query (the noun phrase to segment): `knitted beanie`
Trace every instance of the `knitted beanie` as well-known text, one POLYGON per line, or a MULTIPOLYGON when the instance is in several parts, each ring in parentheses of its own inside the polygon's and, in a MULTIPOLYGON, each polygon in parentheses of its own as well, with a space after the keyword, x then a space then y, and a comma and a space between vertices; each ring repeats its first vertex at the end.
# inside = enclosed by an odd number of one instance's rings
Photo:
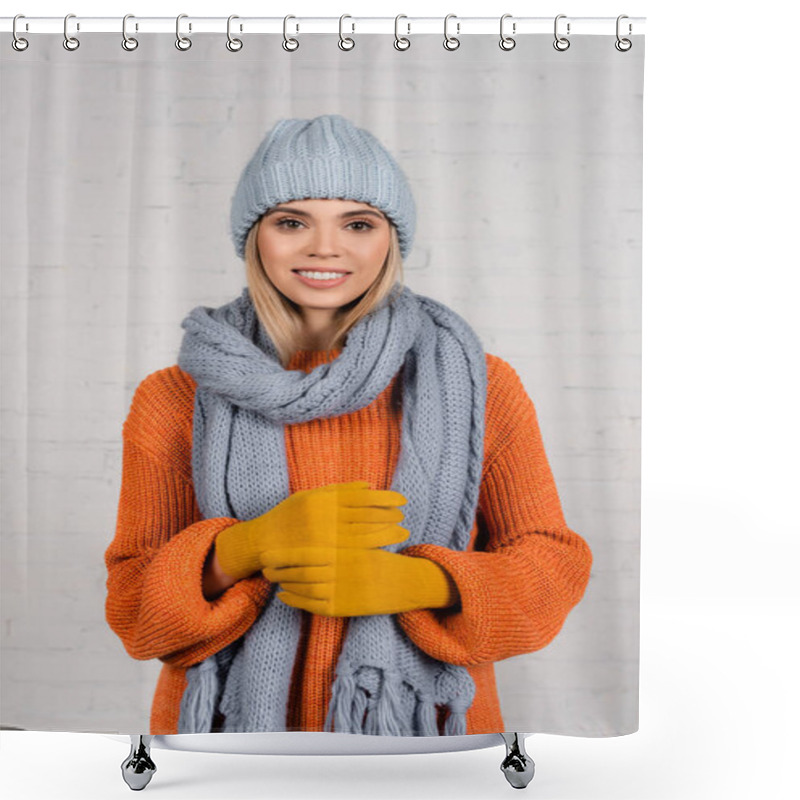
POLYGON ((384 212, 397 228, 401 255, 405 257, 412 245, 416 216, 415 203, 406 176, 391 155, 370 132, 356 127, 340 114, 327 114, 310 119, 281 119, 268 133, 243 171, 232 200, 231 217, 231 233, 238 257, 244 258, 245 243, 251 226, 270 208, 278 203, 309 198, 340 198, 366 203, 384 212))

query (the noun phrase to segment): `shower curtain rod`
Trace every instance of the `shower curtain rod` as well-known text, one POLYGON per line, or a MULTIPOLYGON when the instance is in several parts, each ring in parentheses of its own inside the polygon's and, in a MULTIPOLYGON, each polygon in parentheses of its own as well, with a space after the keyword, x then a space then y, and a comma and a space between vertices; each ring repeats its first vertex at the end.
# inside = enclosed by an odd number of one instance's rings
MULTIPOLYGON (((288 31, 294 34, 317 33, 337 33, 341 29, 344 34, 373 33, 394 34, 396 25, 400 36, 444 33, 445 17, 359 17, 348 15, 342 17, 308 17, 291 15, 287 21, 288 31)), ((76 15, 65 17, 31 17, 20 15, 16 27, 17 33, 65 33, 65 24, 69 34, 83 33, 122 32, 123 17, 83 17, 76 15)), ((570 17, 558 14, 559 35, 614 35, 617 29, 617 18, 570 17)), ((448 34, 452 36, 499 33, 501 17, 460 17, 452 14, 447 21, 448 34)), ((554 33, 555 17, 516 17, 505 15, 502 32, 507 36, 554 33)), ((231 19, 231 30, 238 34, 283 33, 285 17, 235 17, 231 19)), ((177 17, 137 17, 131 14, 126 21, 126 33, 176 33, 177 17)), ((227 33, 228 17, 199 17, 181 15, 180 28, 182 36, 200 33, 227 33)), ((645 17, 628 17, 624 15, 620 22, 620 33, 625 36, 644 34, 645 17)), ((0 31, 12 33, 14 17, 1 17, 0 31)))

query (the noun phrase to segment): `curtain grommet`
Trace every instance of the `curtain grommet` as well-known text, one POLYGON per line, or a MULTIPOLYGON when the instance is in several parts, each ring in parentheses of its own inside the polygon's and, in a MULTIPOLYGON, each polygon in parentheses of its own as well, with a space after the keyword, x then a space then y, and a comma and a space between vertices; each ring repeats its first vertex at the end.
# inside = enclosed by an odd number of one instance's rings
MULTIPOLYGON (((126 30, 127 20, 130 18, 134 18, 134 14, 127 14, 123 17, 122 26, 122 38, 121 47, 125 50, 130 52, 138 48, 139 43, 137 38, 128 35, 126 30)), ((138 23, 135 28, 138 30, 138 23)))
MULTIPOLYGON (((69 51, 76 51, 80 45, 80 41, 75 37, 69 36, 67 28, 69 18, 75 18, 76 14, 70 13, 65 16, 64 21, 64 40, 62 44, 64 48, 69 51)), ((79 30, 79 24, 76 24, 76 30, 79 30)))
MULTIPOLYGON (((401 14, 395 17, 395 28, 394 32, 395 34, 394 47, 399 51, 404 51, 409 49, 411 45, 410 39, 406 37, 400 37, 398 29, 399 21, 402 17, 407 19, 407 15, 401 14)), ((410 23, 407 23, 407 36, 410 35, 410 23)))
MULTIPOLYGON (((554 33, 555 39, 553 43, 554 48, 559 52, 563 52, 569 49, 571 43, 566 36, 560 36, 558 32, 558 25, 559 19, 566 18, 568 17, 564 14, 560 14, 555 17, 554 24, 554 33)), ((566 30, 567 32, 567 37, 570 33, 570 23, 567 22, 566 30)))
POLYGON ((456 14, 447 14, 444 20, 444 36, 443 45, 446 50, 451 51, 457 50, 460 45, 460 39, 457 37, 460 32, 460 23, 456 22, 456 35, 451 37, 448 33, 448 22, 450 18, 457 18, 456 14))
MULTIPOLYGON (((243 47, 243 43, 241 39, 232 36, 231 31, 231 21, 234 19, 239 19, 238 15, 229 15, 227 22, 227 35, 226 48, 231 52, 239 52, 243 47)), ((241 25, 240 30, 241 32, 241 25)))
MULTIPOLYGON (((180 20, 189 16, 185 14, 179 14, 176 19, 176 39, 175 44, 176 48, 182 51, 188 50, 192 45, 192 40, 189 38, 181 35, 180 30, 180 20)), ((189 30, 191 33, 191 23, 189 23, 189 30)))
MULTIPOLYGON (((345 14, 339 18, 339 38, 338 45, 341 50, 345 51, 349 51, 353 49, 355 45, 354 39, 350 37, 345 37, 343 33, 343 21, 346 17, 352 19, 351 15, 345 14)), ((351 33, 354 33, 356 24, 352 23, 351 33)))
MULTIPOLYGON (((507 13, 502 15, 500 19, 500 35, 499 48, 505 51, 511 51, 516 45, 516 41, 512 36, 504 35, 504 22, 506 18, 512 17, 512 15, 507 13)), ((516 33, 514 21, 512 23, 512 33, 516 33)))
MULTIPOLYGON (((296 19, 295 15, 287 15, 284 17, 283 28, 283 39, 282 46, 285 51, 289 52, 293 52, 299 48, 299 40, 288 36, 287 31, 288 19, 296 19)), ((299 33, 299 25, 297 22, 295 25, 297 33, 299 33)))
MULTIPOLYGON (((632 48, 632 44, 631 40, 620 36, 620 23, 622 19, 629 19, 628 15, 621 15, 617 17, 616 24, 616 35, 615 48, 621 52, 627 52, 632 48)), ((631 35, 632 31, 632 27, 631 23, 628 23, 628 35, 631 35)))
POLYGON ((17 20, 21 18, 26 18, 21 13, 14 16, 12 24, 12 48, 19 52, 26 50, 29 45, 28 40, 20 36, 17 32, 17 20))

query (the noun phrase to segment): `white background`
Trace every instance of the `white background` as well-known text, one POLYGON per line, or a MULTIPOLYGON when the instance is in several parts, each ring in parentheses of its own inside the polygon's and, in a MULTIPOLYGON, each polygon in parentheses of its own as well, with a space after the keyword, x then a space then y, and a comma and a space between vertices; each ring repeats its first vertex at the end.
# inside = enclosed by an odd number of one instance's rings
MULTIPOLYGON (((346 5, 298 0, 282 5, 247 2, 178 4, 140 0, 134 5, 84 0, 80 7, 39 0, 31 6, 3 11, 34 16, 175 16, 181 12, 197 16, 395 16, 501 16, 647 16, 644 110, 644 297, 641 650, 640 732, 623 738, 591 739, 536 735, 526 741, 538 771, 527 792, 538 798, 673 800, 797 797, 799 783, 793 766, 800 741, 800 701, 794 645, 798 638, 800 527, 795 501, 798 492, 798 295, 800 263, 795 246, 800 210, 798 183, 797 59, 793 39, 800 27, 800 10, 786 3, 698 3, 595 2, 494 4, 463 0, 458 6, 430 0, 399 5, 349 0, 346 5)), ((392 798, 494 798, 512 792, 499 770, 503 747, 462 753, 378 757, 227 756, 153 750, 158 771, 145 792, 167 798, 392 798)), ((10 798, 105 798, 130 795, 118 769, 129 748, 102 735, 3 731, 0 738, 3 795, 10 798)), ((0 46, 11 47, 6 33, 0 46)))

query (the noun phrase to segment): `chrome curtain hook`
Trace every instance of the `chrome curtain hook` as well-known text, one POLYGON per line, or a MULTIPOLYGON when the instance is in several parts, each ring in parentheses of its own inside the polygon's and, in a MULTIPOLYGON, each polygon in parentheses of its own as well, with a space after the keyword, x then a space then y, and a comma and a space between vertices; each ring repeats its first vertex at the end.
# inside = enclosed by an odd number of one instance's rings
MULTIPOLYGON (((234 19, 239 19, 238 15, 229 15, 227 22, 227 36, 226 47, 231 52, 237 52, 242 49, 243 43, 241 39, 232 37, 231 30, 231 21, 234 19)), ((240 30, 241 32, 241 25, 240 30)))
MULTIPOLYGON (((409 38, 399 36, 398 28, 400 18, 407 18, 407 15, 401 14, 395 17, 394 35, 395 35, 394 47, 398 50, 406 50, 410 47, 411 43, 409 38)), ((410 23, 407 23, 407 34, 410 35, 410 23)))
MULTIPOLYGON (((176 39, 175 44, 176 48, 182 51, 186 51, 192 46, 192 42, 190 38, 182 36, 180 32, 180 20, 189 16, 186 14, 179 14, 176 19, 176 39)), ((189 23, 189 30, 191 33, 191 23, 189 23)))
MULTIPOLYGON (((79 47, 80 43, 77 38, 69 36, 67 28, 69 18, 76 18, 75 14, 70 13, 65 16, 64 21, 64 36, 63 47, 69 51, 74 51, 79 47)), ((76 30, 79 30, 79 22, 76 26, 76 30)))
MULTIPOLYGON (((511 36, 506 36, 504 33, 504 20, 513 16, 510 14, 503 14, 500 20, 500 38, 499 47, 503 50, 507 51, 512 49, 515 47, 516 43, 515 39, 511 36)), ((512 33, 516 33, 515 23, 512 21, 512 33)))
MULTIPOLYGON (((123 17, 122 26, 122 37, 121 47, 127 51, 133 51, 138 47, 139 41, 134 37, 127 36, 126 28, 127 20, 135 16, 131 14, 127 14, 123 17)), ((138 30, 138 23, 135 28, 138 30)))
MULTIPOLYGON (((565 37, 559 36, 558 29, 558 25, 559 19, 567 18, 565 14, 560 14, 555 17, 554 26, 554 33, 555 39, 553 45, 556 50, 560 51, 564 51, 568 49, 570 45, 570 41, 565 37)), ((567 36, 570 32, 570 23, 567 21, 567 36)))
MULTIPOLYGON (((292 15, 287 15, 284 17, 283 28, 283 39, 282 46, 285 51, 292 52, 298 49, 299 45, 298 39, 289 37, 287 33, 287 24, 289 19, 297 19, 292 15)), ((299 24, 295 23, 296 32, 299 32, 299 24)))
POLYGON ((448 50, 452 51, 457 49, 460 45, 460 41, 457 37, 460 32, 460 22, 456 22, 456 36, 448 36, 448 23, 449 19, 457 17, 457 14, 447 14, 444 20, 444 37, 443 46, 448 50))
POLYGON ((17 20, 21 18, 25 18, 23 14, 18 14, 13 18, 12 29, 12 46, 15 50, 20 52, 26 50, 29 44, 28 40, 19 36, 17 32, 17 20))
MULTIPOLYGON (((355 45, 354 39, 343 35, 343 21, 346 17, 352 19, 351 15, 345 14, 339 18, 339 40, 338 45, 341 50, 347 51, 352 50, 355 45)), ((355 25, 353 22, 351 32, 355 32, 355 25)))
MULTIPOLYGON (((616 24, 616 37, 615 48, 621 52, 626 52, 631 49, 632 43, 630 39, 626 38, 621 38, 620 33, 620 21, 623 19, 629 19, 628 15, 621 15, 617 17, 616 24)), ((628 23, 628 35, 632 34, 632 27, 631 23, 628 23)))

